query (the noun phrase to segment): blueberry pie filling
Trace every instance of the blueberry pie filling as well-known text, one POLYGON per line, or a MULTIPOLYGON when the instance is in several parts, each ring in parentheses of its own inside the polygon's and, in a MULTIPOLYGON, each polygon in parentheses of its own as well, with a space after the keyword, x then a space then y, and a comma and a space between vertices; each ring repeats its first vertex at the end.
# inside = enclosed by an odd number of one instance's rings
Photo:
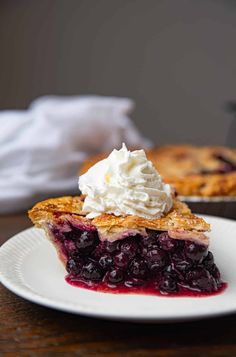
MULTIPOLYGON (((171 294, 180 295, 188 291, 197 294, 206 294, 218 292, 224 287, 219 270, 215 264, 212 253, 208 249, 208 244, 199 243, 195 238, 184 238, 185 231, 180 239, 171 237, 172 232, 151 230, 147 229, 145 235, 139 234, 110 242, 106 240, 101 241, 96 227, 90 226, 86 227, 67 223, 67 227, 58 225, 49 225, 48 231, 56 246, 68 272, 66 279, 70 284, 101 291, 122 292, 148 292, 154 294, 171 294)), ((181 230, 177 235, 181 235, 181 230)))
POLYGON ((215 154, 214 157, 216 159, 219 161, 219 165, 218 169, 210 170, 205 170, 207 169, 201 170, 200 169, 200 173, 203 175, 209 175, 220 174, 224 174, 231 173, 236 171, 236 164, 227 158, 220 154, 215 154))

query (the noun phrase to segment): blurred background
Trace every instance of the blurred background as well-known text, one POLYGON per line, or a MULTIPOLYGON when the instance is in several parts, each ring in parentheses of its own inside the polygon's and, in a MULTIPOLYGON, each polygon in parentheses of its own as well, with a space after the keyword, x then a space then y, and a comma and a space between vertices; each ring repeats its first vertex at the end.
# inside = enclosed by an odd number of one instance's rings
POLYGON ((47 94, 67 95, 78 94, 94 94, 120 96, 126 96, 134 99, 136 103, 133 120, 142 133, 158 144, 188 142, 199 144, 225 144, 231 117, 223 108, 226 101, 235 99, 236 91, 236 49, 235 45, 236 33, 236 2, 228 0, 221 1, 213 0, 91 0, 0 0, 0 41, 1 47, 0 66, 1 70, 0 89, 0 109, 26 108, 34 98, 47 94))

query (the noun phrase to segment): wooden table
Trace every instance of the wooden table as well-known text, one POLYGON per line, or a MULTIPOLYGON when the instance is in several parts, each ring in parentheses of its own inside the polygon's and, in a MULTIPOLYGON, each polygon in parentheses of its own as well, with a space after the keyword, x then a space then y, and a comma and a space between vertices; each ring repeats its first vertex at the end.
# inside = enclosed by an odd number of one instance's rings
MULTIPOLYGON (((58 355, 69 356, 73 355, 80 356, 146 356, 150 357, 155 356, 187 357, 200 356, 232 357, 236 356, 236 315, 213 319, 184 323, 166 325, 162 324, 141 324, 114 322, 82 317, 56 311, 33 304, 18 297, 0 285, 0 356, 51 356, 58 355)), ((4 216, 0 217, 0 240, 1 244, 13 234, 31 225, 25 214, 20 215, 4 216)))

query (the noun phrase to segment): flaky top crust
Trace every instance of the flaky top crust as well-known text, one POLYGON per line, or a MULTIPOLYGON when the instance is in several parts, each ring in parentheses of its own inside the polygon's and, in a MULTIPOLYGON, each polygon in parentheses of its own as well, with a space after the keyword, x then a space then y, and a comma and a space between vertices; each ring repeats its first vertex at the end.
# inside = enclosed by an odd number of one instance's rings
POLYGON ((169 213, 159 219, 151 220, 135 216, 117 216, 110 214, 103 214, 93 219, 86 218, 82 211, 83 202, 84 196, 78 196, 72 197, 67 195, 66 197, 54 198, 37 203, 29 212, 29 216, 33 223, 38 227, 43 227, 48 223, 53 223, 63 219, 70 215, 72 219, 80 223, 85 226, 95 226, 101 235, 116 235, 123 231, 128 230, 139 231, 143 229, 160 230, 166 231, 170 230, 181 229, 192 231, 205 232, 210 230, 210 225, 206 223, 203 219, 192 214, 186 204, 175 199, 173 206, 169 213))
MULTIPOLYGON (((201 196, 205 197, 224 196, 236 196, 236 172, 232 172, 221 174, 214 173, 206 174, 208 172, 220 169, 223 163, 217 159, 216 155, 221 155, 236 165, 236 149, 231 149, 226 147, 218 146, 199 147, 188 145, 171 145, 167 146, 159 147, 146 151, 148 159, 151 160, 161 175, 165 182, 170 183, 176 190, 179 195, 188 196, 201 196)), ((81 174, 85 172, 98 161, 106 157, 108 153, 103 153, 88 159, 81 168, 80 173, 81 174)))

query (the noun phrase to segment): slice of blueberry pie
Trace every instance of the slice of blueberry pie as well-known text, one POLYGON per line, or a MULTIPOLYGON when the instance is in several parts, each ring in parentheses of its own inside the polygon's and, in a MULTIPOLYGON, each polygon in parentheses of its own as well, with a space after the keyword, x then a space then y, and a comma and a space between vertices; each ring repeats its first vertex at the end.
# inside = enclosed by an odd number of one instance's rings
POLYGON ((121 150, 114 150, 108 158, 99 162, 80 178, 79 185, 83 195, 74 197, 64 197, 46 200, 35 205, 29 212, 29 216, 36 226, 45 230, 49 238, 56 248, 60 259, 65 266, 68 273, 66 280, 73 285, 103 291, 128 293, 129 292, 172 295, 206 295, 221 291, 225 285, 222 281, 212 254, 208 249, 209 240, 205 234, 211 228, 203 219, 193 215, 187 206, 175 198, 170 186, 164 183, 152 163, 148 161, 143 150, 129 152, 124 145, 121 150))

